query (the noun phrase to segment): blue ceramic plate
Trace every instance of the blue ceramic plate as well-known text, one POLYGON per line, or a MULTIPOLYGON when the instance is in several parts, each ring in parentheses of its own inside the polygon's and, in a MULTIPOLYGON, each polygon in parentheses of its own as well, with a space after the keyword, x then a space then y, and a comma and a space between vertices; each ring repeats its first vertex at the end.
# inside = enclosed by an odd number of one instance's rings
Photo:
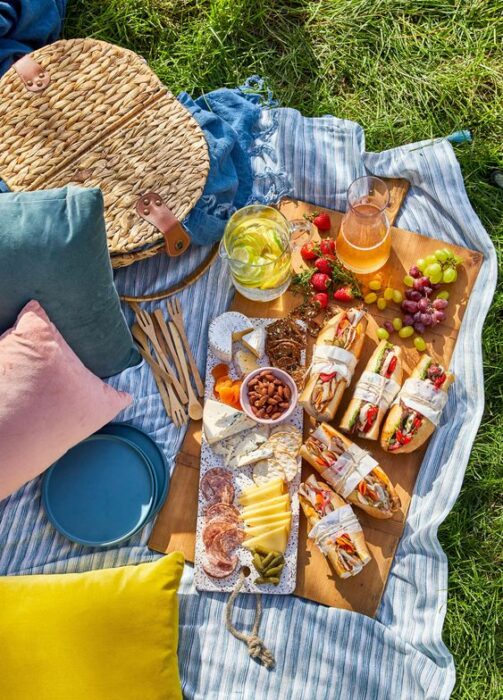
POLYGON ((109 435, 94 435, 71 449, 49 469, 44 478, 42 493, 43 504, 49 519, 57 530, 74 542, 94 547, 103 547, 115 545, 129 538, 145 524, 156 502, 156 483, 153 468, 148 459, 136 446, 120 437, 109 435))
POLYGON ((163 451, 149 435, 140 429, 124 423, 110 423, 103 427, 97 434, 102 434, 115 435, 123 438, 132 443, 142 451, 149 460, 154 470, 154 475, 157 482, 157 499, 149 518, 156 515, 165 501, 168 489, 170 478, 168 467, 163 451))

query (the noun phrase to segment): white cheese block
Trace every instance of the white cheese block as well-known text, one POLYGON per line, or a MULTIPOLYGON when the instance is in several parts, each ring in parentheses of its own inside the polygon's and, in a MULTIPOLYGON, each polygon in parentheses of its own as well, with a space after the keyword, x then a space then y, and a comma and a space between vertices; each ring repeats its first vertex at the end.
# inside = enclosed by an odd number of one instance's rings
POLYGON ((246 414, 218 401, 210 399, 205 402, 203 414, 203 425, 206 438, 209 444, 213 444, 231 436, 255 426, 255 422, 246 416, 246 414))
POLYGON ((244 376, 248 374, 259 367, 256 357, 252 353, 245 350, 238 350, 234 356, 234 363, 239 372, 240 376, 244 376))
POLYGON ((257 328, 252 331, 242 336, 241 341, 259 360, 265 355, 266 332, 264 328, 257 328))
POLYGON ((246 316, 238 312, 225 312, 211 321, 209 328, 209 333, 208 338, 210 349, 217 358, 229 364, 232 360, 232 346, 233 340, 239 340, 244 334, 253 329, 251 322, 246 316))

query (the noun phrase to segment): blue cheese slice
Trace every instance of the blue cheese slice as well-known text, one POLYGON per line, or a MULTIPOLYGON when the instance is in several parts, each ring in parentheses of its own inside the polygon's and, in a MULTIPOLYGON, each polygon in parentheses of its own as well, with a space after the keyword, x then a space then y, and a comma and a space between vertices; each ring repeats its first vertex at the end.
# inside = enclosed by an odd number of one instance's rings
POLYGON ((257 328, 243 335, 241 339, 242 342, 248 350, 254 354, 258 359, 262 359, 265 353, 266 333, 265 328, 257 328))
POLYGON ((233 341, 240 340, 242 336, 248 332, 253 330, 253 326, 248 318, 244 315, 238 312, 225 312, 211 321, 209 328, 209 333, 208 337, 210 349, 217 358, 229 364, 232 360, 232 345, 233 341))
POLYGON ((203 425, 205 437, 210 445, 255 426, 255 422, 246 416, 246 414, 216 400, 209 399, 205 403, 203 414, 203 425))
POLYGON ((266 460, 274 456, 274 451, 272 447, 267 445, 263 446, 251 452, 245 453, 240 453, 232 460, 230 465, 234 468, 242 468, 256 463, 262 460, 266 460))

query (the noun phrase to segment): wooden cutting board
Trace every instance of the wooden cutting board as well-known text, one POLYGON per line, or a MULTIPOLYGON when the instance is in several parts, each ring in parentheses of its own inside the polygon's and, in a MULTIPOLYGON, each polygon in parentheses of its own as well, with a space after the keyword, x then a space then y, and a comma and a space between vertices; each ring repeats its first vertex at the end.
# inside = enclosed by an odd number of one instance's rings
MULTIPOLYGON (((296 595, 330 606, 342 608, 374 616, 383 592, 397 546, 403 530, 415 483, 426 447, 408 455, 391 455, 381 450, 377 442, 355 439, 358 444, 371 452, 389 476, 401 499, 402 509, 389 520, 375 520, 356 508, 373 559, 358 576, 343 581, 334 574, 325 558, 307 538, 306 519, 301 515, 296 595)), ((191 424, 176 463, 168 498, 158 517, 149 544, 152 549, 164 553, 181 550, 188 561, 193 561, 194 554, 201 429, 201 422, 191 424)), ((483 260, 481 253, 454 246, 448 246, 465 259, 465 265, 460 269, 457 282, 448 287, 450 295, 446 321, 424 335, 430 356, 448 367, 467 302, 483 260)), ((418 257, 423 257, 446 244, 402 229, 392 228, 392 253, 389 261, 379 273, 385 286, 403 289, 403 275, 418 257)), ((398 310, 395 304, 381 312, 374 303, 369 309, 370 315, 367 337, 352 385, 347 391, 333 424, 337 427, 352 394, 355 385, 377 343, 376 330, 386 319, 393 319, 398 310)), ((249 316, 282 317, 301 302, 301 297, 288 292, 279 299, 266 304, 258 304, 236 294, 231 308, 249 316)), ((330 215, 332 236, 337 233, 343 214, 298 201, 282 200, 280 209, 288 219, 300 218, 315 211, 324 211, 330 215)), ((420 358, 410 339, 402 340, 394 333, 391 340, 402 346, 404 369, 407 376, 420 358)), ((403 180, 388 181, 392 194, 390 219, 394 220, 408 188, 408 183, 403 180)), ((312 472, 311 466, 303 464, 303 480, 312 472)), ((304 426, 306 435, 313 420, 306 416, 304 426)))

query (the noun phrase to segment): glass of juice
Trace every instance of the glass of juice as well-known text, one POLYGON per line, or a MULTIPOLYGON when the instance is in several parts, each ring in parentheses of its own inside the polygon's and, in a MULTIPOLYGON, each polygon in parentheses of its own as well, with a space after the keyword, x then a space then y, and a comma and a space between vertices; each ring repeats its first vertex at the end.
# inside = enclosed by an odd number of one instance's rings
POLYGON ((292 273, 292 247, 305 244, 312 236, 312 225, 308 222, 289 222, 278 210, 272 207, 258 204, 244 207, 234 213, 227 223, 219 251, 221 256, 228 264, 234 286, 244 297, 261 302, 271 301, 282 295, 289 286, 292 273))
POLYGON ((387 185, 381 179, 371 176, 364 176, 353 181, 348 189, 347 195, 348 203, 348 209, 342 221, 337 238, 337 254, 342 263, 350 270, 356 273, 365 274, 374 272, 381 268, 389 259, 391 247, 390 225, 386 215, 386 209, 389 204, 390 197, 387 185))

